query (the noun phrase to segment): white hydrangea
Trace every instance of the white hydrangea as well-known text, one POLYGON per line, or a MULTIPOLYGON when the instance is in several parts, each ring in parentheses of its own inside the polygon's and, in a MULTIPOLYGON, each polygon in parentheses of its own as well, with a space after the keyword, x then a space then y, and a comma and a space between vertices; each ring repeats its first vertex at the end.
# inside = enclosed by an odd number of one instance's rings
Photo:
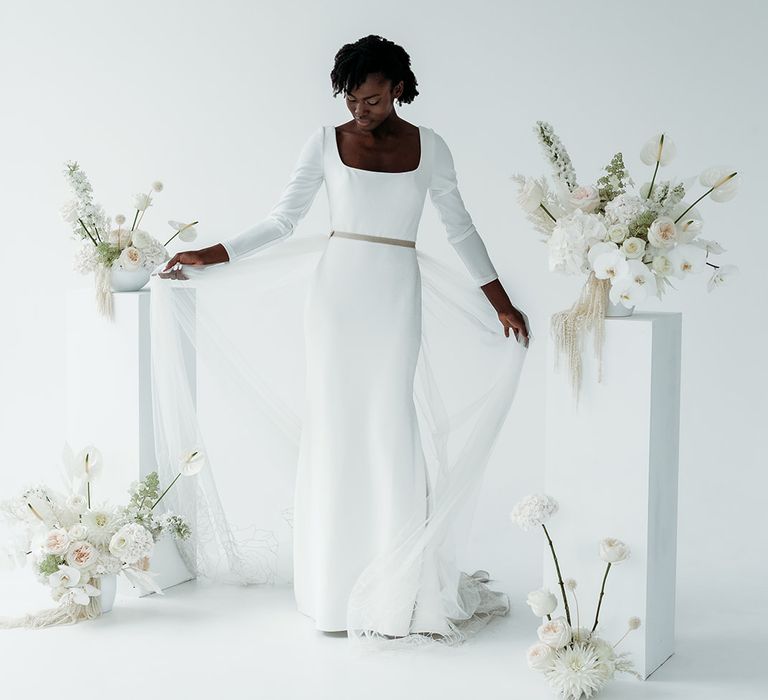
POLYGON ((133 564, 150 555, 154 542, 152 535, 146 528, 136 523, 128 523, 120 528, 111 539, 109 545, 109 552, 128 564, 133 564))
POLYGON ((559 505, 555 499, 545 494, 532 494, 523 499, 515 505, 510 515, 511 520, 525 530, 543 525, 553 515, 558 511, 559 505))
POLYGON ((648 210, 648 206, 645 200, 642 200, 637 194, 631 193, 625 193, 619 195, 605 205, 605 216, 609 224, 622 224, 627 225, 638 216, 648 210))

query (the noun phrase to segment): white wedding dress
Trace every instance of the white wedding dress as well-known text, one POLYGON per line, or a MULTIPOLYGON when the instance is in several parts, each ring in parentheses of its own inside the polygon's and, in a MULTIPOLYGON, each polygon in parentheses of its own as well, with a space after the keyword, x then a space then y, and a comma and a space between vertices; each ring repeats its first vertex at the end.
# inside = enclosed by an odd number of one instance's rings
MULTIPOLYGON (((355 169, 342 162, 333 125, 318 128, 306 142, 284 193, 267 218, 249 230, 223 242, 231 262, 201 270, 184 266, 190 281, 152 278, 153 383, 160 473, 171 479, 179 455, 190 448, 205 449, 198 409, 183 387, 189 371, 168 373, 171 365, 183 366, 184 345, 192 346, 198 357, 207 345, 212 366, 234 358, 215 305, 206 310, 203 292, 222 284, 243 285, 236 293, 256 324, 261 309, 270 320, 269 344, 289 343, 275 324, 300 308, 304 346, 301 386, 286 391, 293 399, 278 396, 286 382, 270 374, 256 358, 238 354, 237 375, 248 379, 241 386, 261 407, 252 430, 261 423, 282 426, 282 431, 265 430, 258 441, 265 479, 294 467, 291 483, 293 588, 297 607, 321 630, 349 630, 350 637, 388 643, 429 639, 418 632, 437 633, 442 642, 458 642, 509 607, 506 594, 489 589, 487 572, 461 572, 457 559, 470 527, 474 502, 484 467, 516 389, 526 349, 510 335, 509 339, 479 287, 498 277, 485 246, 462 202, 450 149, 434 130, 420 126, 420 162, 415 170, 394 173, 355 169), (468 274, 462 277, 418 250, 415 244, 427 191, 468 274), (332 234, 291 237, 324 182, 328 198, 332 234), (177 287, 194 287, 196 300, 175 292, 177 287), (278 447, 288 433, 294 449, 278 447)), ((213 481, 213 466, 220 484, 226 477, 208 454, 210 463, 196 487, 179 491, 174 506, 181 511, 196 504, 197 552, 186 547, 185 555, 199 575, 213 577, 227 570, 244 583, 269 580, 269 553, 282 546, 266 537, 259 548, 235 535, 213 481), (226 550, 226 565, 212 552, 226 550)))

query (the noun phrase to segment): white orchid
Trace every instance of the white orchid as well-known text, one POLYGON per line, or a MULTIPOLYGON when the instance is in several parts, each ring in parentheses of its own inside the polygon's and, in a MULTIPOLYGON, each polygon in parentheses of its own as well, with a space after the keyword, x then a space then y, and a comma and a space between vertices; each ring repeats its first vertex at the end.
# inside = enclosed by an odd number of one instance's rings
POLYGON ((55 572, 49 575, 48 580, 49 584, 54 588, 60 587, 65 588, 76 586, 80 583, 81 578, 81 574, 80 570, 74 567, 62 564, 55 572))
POLYGON ((607 252, 597 255, 594 260, 593 267, 596 279, 612 279, 624 277, 629 270, 627 261, 621 252, 617 249, 616 251, 607 252))
POLYGON ((636 259, 627 260, 629 270, 627 276, 636 287, 646 290, 644 296, 656 296, 657 292, 655 276, 648 266, 636 259))
POLYGON ((625 276, 613 283, 609 291, 609 298, 612 303, 617 304, 621 304, 628 308, 632 308, 644 300, 647 295, 643 288, 633 283, 629 277, 625 276))
POLYGON ((707 286, 707 290, 710 292, 726 283, 728 278, 738 274, 738 268, 733 265, 723 265, 714 270, 712 275, 708 281, 707 286))
POLYGON ((705 269, 707 252, 700 247, 692 244, 681 244, 670 250, 667 256, 672 266, 672 274, 676 277, 681 279, 692 273, 699 273, 705 269))

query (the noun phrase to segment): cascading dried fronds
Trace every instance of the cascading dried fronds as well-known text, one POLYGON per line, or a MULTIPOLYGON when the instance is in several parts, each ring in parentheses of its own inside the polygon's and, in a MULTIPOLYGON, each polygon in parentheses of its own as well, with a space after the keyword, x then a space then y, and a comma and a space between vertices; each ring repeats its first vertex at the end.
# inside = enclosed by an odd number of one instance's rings
POLYGON ((552 315, 550 328, 555 345, 555 368, 559 368, 559 357, 562 353, 567 357, 572 386, 577 404, 579 399, 582 374, 581 344, 584 334, 593 330, 594 350, 598 365, 598 383, 602 378, 602 352, 604 337, 604 322, 611 280, 598 278, 591 272, 577 300, 570 309, 558 312, 552 315))

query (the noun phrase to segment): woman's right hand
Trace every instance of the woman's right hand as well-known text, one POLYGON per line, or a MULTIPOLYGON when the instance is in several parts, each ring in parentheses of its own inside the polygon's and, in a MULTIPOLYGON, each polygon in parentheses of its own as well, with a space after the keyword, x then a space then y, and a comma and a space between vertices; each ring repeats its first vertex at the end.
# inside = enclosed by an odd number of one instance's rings
POLYGON ((158 275, 163 278, 184 279, 188 279, 181 269, 177 269, 176 266, 181 265, 187 265, 200 266, 229 261, 229 257, 224 246, 220 244, 215 245, 201 250, 185 251, 176 254, 168 261, 165 267, 158 275))

